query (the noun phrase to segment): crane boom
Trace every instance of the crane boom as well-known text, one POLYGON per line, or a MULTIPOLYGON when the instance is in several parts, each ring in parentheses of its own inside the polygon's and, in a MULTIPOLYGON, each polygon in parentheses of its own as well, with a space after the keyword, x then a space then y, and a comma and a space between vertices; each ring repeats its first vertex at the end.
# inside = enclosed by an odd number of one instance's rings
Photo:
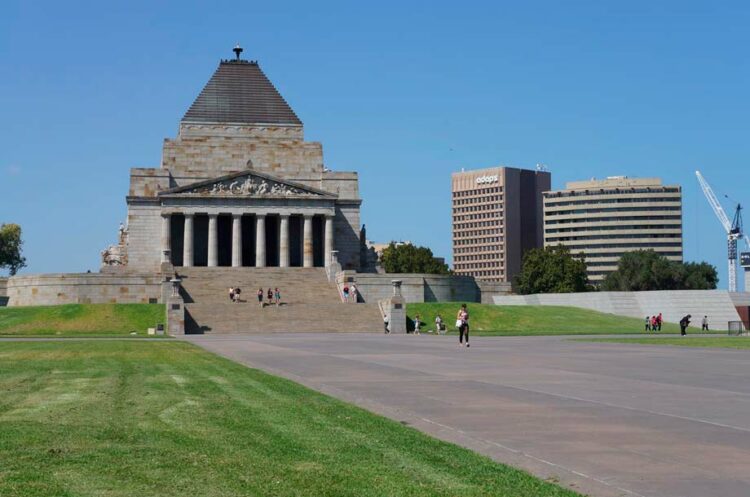
POLYGON ((722 207, 713 191, 700 172, 701 171, 696 171, 696 176, 701 187, 708 201, 726 232, 730 233, 732 229, 732 224, 722 207))

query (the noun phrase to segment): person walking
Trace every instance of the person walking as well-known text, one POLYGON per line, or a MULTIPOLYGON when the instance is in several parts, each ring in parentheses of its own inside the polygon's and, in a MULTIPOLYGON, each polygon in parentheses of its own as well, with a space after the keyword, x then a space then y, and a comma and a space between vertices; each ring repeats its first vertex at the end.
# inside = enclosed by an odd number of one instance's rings
POLYGON ((280 291, 278 288, 275 288, 274 295, 275 302, 278 307, 279 307, 281 298, 280 291))
POLYGON ((358 301, 358 290, 355 284, 352 284, 350 291, 353 302, 357 303, 358 301))
POLYGON ((343 294, 345 302, 348 302, 349 300, 349 288, 346 284, 343 288, 343 294))
POLYGON ((681 336, 686 336, 686 330, 689 325, 691 316, 692 315, 688 314, 681 319, 679 323, 681 332, 681 336))
POLYGON ((646 316, 645 321, 645 331, 647 332, 651 331, 650 326, 651 323, 650 320, 649 316, 646 316))
POLYGON ((421 334, 420 333, 421 323, 421 319, 419 314, 418 312, 415 316, 414 321, 414 333, 417 335, 421 334))
POLYGON ((384 332, 385 334, 389 334, 390 333, 389 326, 389 321, 388 316, 384 316, 384 332))
POLYGON ((241 289, 242 288, 236 287, 234 290, 234 302, 236 303, 240 303, 241 289))
POLYGON ((709 331, 709 325, 707 315, 704 315, 703 319, 702 320, 702 331, 709 331))
POLYGON ((271 288, 269 286, 267 293, 268 306, 269 304, 270 306, 273 302, 273 292, 271 288))
POLYGON ((260 307, 263 308, 263 292, 262 288, 259 288, 257 293, 257 297, 260 307))
POLYGON ((653 332, 656 333, 657 331, 658 321, 656 316, 652 316, 651 321, 651 327, 653 332))
POLYGON ((233 287, 229 287, 228 293, 229 295, 230 302, 233 302, 234 300, 235 290, 233 287))
POLYGON ((662 313, 660 312, 657 317, 657 331, 661 331, 663 320, 662 313))
POLYGON ((443 321, 440 315, 438 314, 435 319, 435 323, 436 331, 437 334, 441 334, 441 332, 443 328, 443 321))
POLYGON ((460 321, 459 330, 459 345, 463 347, 463 340, 465 334, 466 342, 466 347, 469 347, 469 313, 466 304, 462 304, 462 305, 458 312, 457 317, 457 325, 460 321))

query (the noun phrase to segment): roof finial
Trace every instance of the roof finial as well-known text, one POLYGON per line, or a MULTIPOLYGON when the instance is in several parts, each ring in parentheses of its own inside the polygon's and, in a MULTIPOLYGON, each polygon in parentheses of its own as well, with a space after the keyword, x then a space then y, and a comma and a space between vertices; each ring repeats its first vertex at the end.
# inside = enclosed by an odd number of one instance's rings
POLYGON ((233 49, 233 50, 236 55, 236 60, 239 61, 240 59, 240 55, 243 51, 243 49, 238 43, 233 49))

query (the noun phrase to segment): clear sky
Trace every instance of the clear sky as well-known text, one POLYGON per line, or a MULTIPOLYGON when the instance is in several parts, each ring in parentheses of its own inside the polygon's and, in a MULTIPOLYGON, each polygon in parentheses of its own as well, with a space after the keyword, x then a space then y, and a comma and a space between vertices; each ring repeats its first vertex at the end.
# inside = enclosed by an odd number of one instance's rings
POLYGON ((718 267, 722 286, 726 286, 726 240, 699 188, 693 172, 700 168, 721 198, 725 193, 750 205, 748 154, 750 2, 637 1, 337 2, 221 2, 66 2, 5 0, 0 19, 0 221, 21 223, 29 266, 22 273, 98 270, 100 249, 115 241, 119 222, 125 219, 129 167, 159 167, 162 139, 175 136, 180 118, 223 58, 232 57, 231 48, 240 41, 248 59, 256 59, 305 124, 307 139, 323 142, 326 165, 331 169, 359 171, 363 218, 371 240, 407 239, 431 247, 436 254, 450 258, 450 172, 503 164, 531 168, 542 162, 550 168, 555 189, 568 181, 613 175, 656 176, 684 188, 685 260, 707 260, 718 267))

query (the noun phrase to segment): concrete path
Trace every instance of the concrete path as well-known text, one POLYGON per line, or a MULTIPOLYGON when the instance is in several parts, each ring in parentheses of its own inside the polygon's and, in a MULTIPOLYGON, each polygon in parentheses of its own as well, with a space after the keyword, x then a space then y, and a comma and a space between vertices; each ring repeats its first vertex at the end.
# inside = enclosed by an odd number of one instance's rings
POLYGON ((203 347, 250 366, 278 374, 408 424, 432 435, 467 447, 593 496, 746 497, 750 495, 750 355, 747 351, 575 342, 557 337, 472 338, 472 348, 459 348, 453 337, 362 335, 304 335, 193 337, 186 338, 203 347))

